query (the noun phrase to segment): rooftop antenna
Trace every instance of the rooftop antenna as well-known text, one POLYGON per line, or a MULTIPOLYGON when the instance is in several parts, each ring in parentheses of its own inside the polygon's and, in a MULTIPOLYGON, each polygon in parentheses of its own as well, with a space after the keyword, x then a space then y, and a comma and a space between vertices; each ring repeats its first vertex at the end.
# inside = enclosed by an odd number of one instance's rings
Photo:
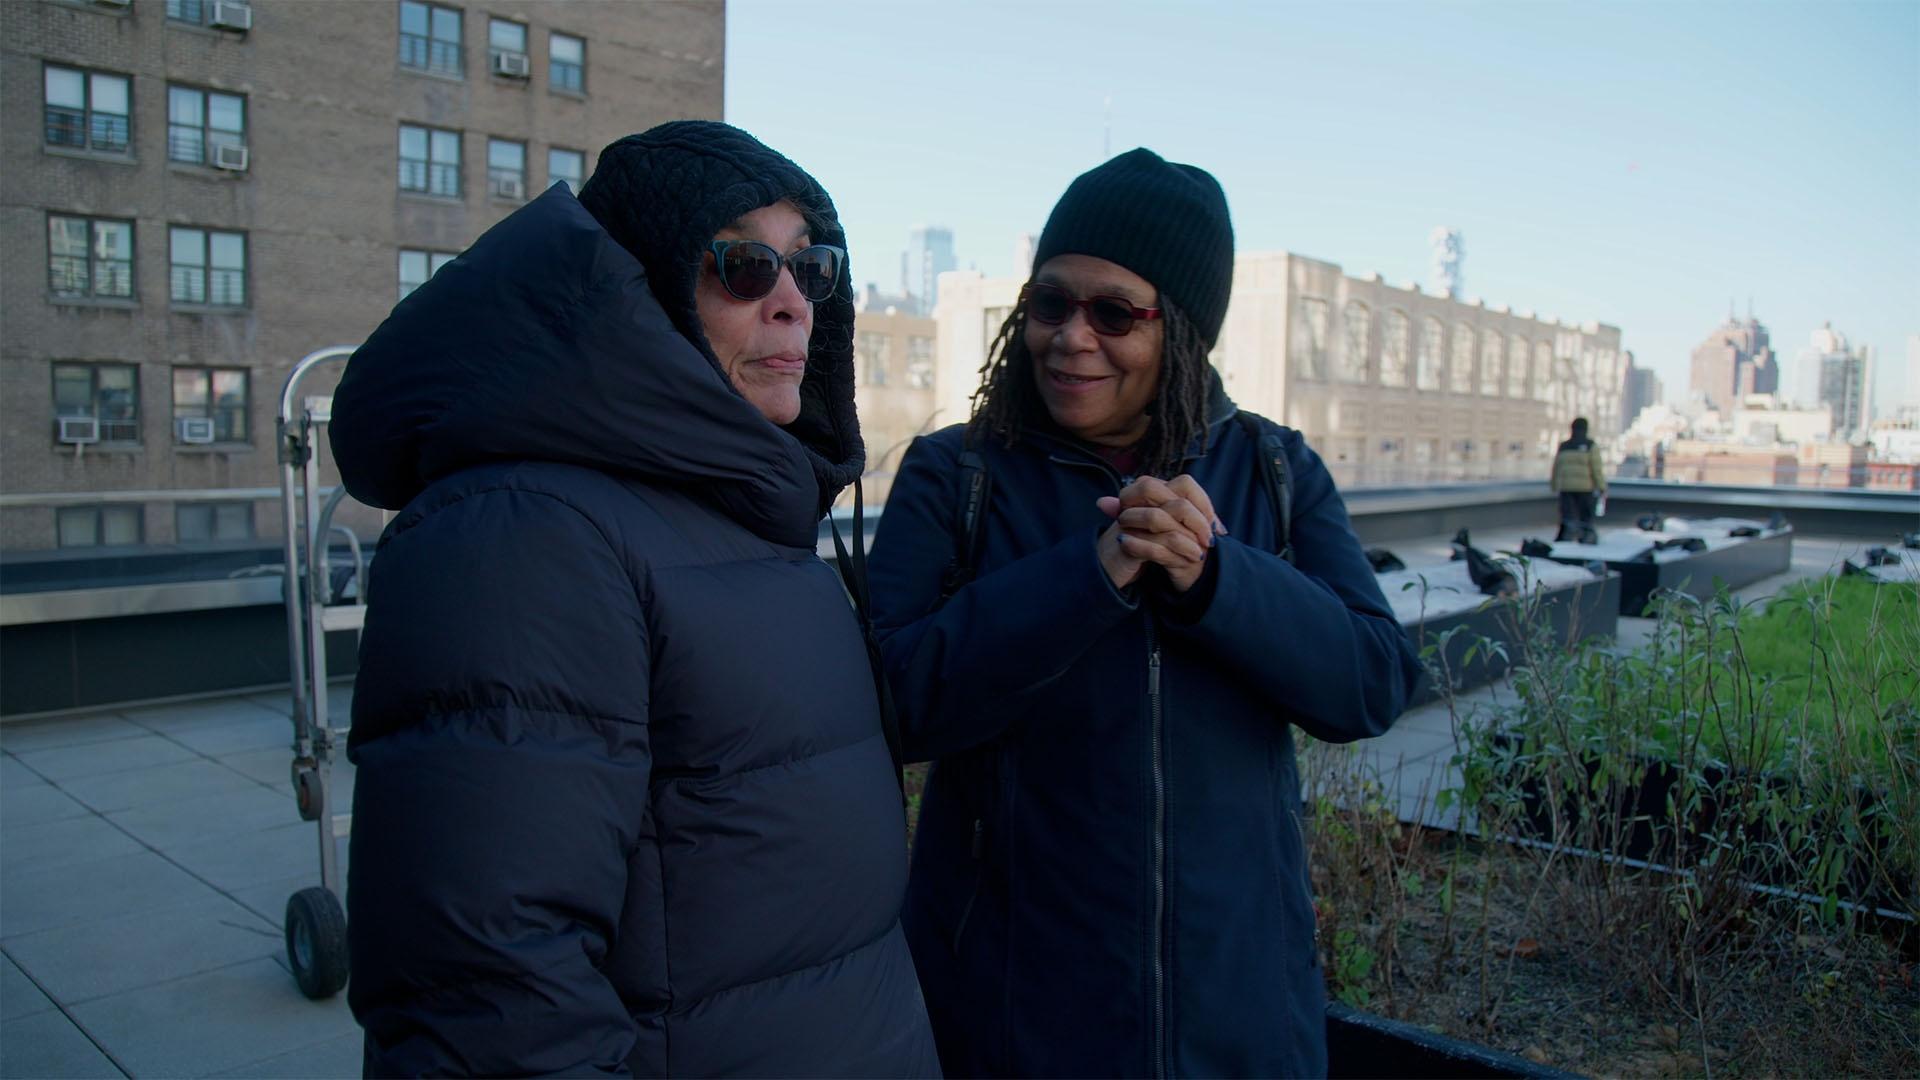
POLYGON ((1112 97, 1109 93, 1103 100, 1103 150, 1102 157, 1103 161, 1111 157, 1111 111, 1112 97))

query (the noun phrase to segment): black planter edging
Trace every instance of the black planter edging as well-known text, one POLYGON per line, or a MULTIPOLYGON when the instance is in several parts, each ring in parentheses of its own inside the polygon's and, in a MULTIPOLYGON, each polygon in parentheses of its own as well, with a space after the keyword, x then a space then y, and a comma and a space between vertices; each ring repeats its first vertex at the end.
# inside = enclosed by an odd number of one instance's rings
MULTIPOLYGON (((1686 855, 1696 860, 1705 852, 1718 825, 1720 808, 1715 794, 1731 779, 1748 780, 1748 774, 1713 763, 1698 768, 1705 783, 1697 822, 1686 828, 1674 828, 1668 821, 1668 796, 1681 777, 1680 769, 1665 760, 1635 754, 1633 760, 1633 780, 1618 782, 1606 792, 1606 803, 1617 820, 1627 821, 1616 849, 1602 854, 1660 866, 1678 865, 1683 843, 1686 855)), ((1871 880, 1864 860, 1853 860, 1837 886, 1841 899, 1865 909, 1903 910, 1920 890, 1920 868, 1909 868, 1915 876, 1907 879, 1907 891, 1871 880)), ((1525 830, 1527 840, 1552 841, 1553 817, 1540 781, 1529 778, 1521 783, 1523 815, 1516 825, 1525 830)), ((1751 860, 1739 870, 1746 883, 1798 894, 1810 894, 1809 884, 1789 878, 1781 866, 1751 860)), ((1853 792, 1855 815, 1867 820, 1877 800, 1872 791, 1860 787, 1853 792)), ((1792 787, 1788 779, 1762 773, 1756 782, 1774 791, 1783 793, 1792 787)), ((1590 781, 1600 772, 1598 759, 1587 755, 1580 761, 1588 782, 1582 790, 1593 791, 1590 781)), ((1570 801, 1561 806, 1562 819, 1577 826, 1581 808, 1570 801)), ((1873 833, 1862 838, 1869 855, 1877 858, 1886 854, 1873 833)), ((1501 732, 1493 737, 1496 745, 1518 749, 1518 738, 1501 732)), ((1744 826, 1745 839, 1756 844, 1766 839, 1757 826, 1744 826)), ((1814 831, 1825 832, 1833 823, 1820 821, 1814 831)))
POLYGON ((1542 1080, 1574 1077, 1578 1075, 1535 1063, 1521 1057, 1476 1044, 1433 1033, 1427 1029, 1366 1013, 1338 1003, 1328 1004, 1326 1021, 1329 1079, 1389 1077, 1464 1078, 1470 1077, 1527 1078, 1542 1080))
MULTIPOLYGON (((1774 535, 1741 541, 1718 549, 1660 563, 1610 559, 1604 565, 1622 575, 1619 614, 1640 617, 1657 589, 1677 590, 1701 599, 1710 599, 1721 585, 1733 590, 1790 569, 1793 532, 1791 528, 1774 535)), ((1587 560, 1563 556, 1554 561, 1579 565, 1587 560)))
MULTIPOLYGON (((1496 600, 1468 612, 1402 624, 1418 651, 1456 627, 1464 628, 1447 640, 1444 650, 1445 670, 1453 677, 1453 693, 1481 686, 1503 676, 1511 666, 1523 636, 1515 618, 1520 604, 1512 600, 1496 600), (1483 638, 1506 646, 1507 656, 1481 646, 1471 662, 1465 661, 1467 651, 1483 638)), ((1616 634, 1621 601, 1622 578, 1610 572, 1606 577, 1544 589, 1538 600, 1538 618, 1544 621, 1556 646, 1569 647, 1580 639, 1616 634)), ((1408 707, 1439 699, 1444 693, 1436 678, 1423 679, 1408 707)))

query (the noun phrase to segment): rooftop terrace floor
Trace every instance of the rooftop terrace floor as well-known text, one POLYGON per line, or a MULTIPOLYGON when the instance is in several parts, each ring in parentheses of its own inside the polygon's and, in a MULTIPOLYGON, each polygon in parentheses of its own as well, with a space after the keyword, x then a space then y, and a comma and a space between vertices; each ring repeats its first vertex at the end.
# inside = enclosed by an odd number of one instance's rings
MULTIPOLYGON (((342 996, 319 1003, 302 997, 285 965, 281 920, 287 896, 318 881, 317 826, 298 820, 288 783, 290 697, 282 691, 0 725, 0 1077, 226 1076, 328 1077, 360 1074, 360 1035, 342 996)), ((1447 783, 1454 733, 1444 704, 1410 711, 1389 734, 1361 750, 1415 817, 1419 797, 1447 783)), ((1798 537, 1790 571, 1738 591, 1744 598, 1767 596, 1792 581, 1835 571, 1843 560, 1880 541, 1798 537)), ((1442 560, 1449 553, 1446 537, 1389 545, 1410 564, 1442 560)), ((1483 549, 1514 548, 1527 529, 1475 534, 1483 549)), ((353 771, 342 760, 334 772, 337 805, 350 805, 353 771)), ((351 687, 337 685, 329 697, 336 724, 346 722, 351 687)), ((1648 620, 1622 618, 1622 643, 1645 639, 1648 620)), ((1493 686, 1466 696, 1484 701, 1501 690, 1493 686)))

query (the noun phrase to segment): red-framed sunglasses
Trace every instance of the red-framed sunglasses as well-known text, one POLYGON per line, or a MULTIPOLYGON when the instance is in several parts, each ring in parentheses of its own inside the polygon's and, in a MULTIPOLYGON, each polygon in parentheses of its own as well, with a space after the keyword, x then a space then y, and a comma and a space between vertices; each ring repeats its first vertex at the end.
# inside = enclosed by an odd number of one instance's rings
POLYGON ((1034 282, 1023 286, 1022 295, 1028 316, 1044 325, 1060 325, 1068 321, 1076 307, 1086 313, 1088 325, 1098 334, 1108 336, 1124 336, 1130 332, 1137 321, 1150 321, 1162 318, 1162 308, 1138 308, 1125 298, 1111 295, 1099 295, 1085 299, 1077 298, 1061 287, 1045 283, 1034 282))

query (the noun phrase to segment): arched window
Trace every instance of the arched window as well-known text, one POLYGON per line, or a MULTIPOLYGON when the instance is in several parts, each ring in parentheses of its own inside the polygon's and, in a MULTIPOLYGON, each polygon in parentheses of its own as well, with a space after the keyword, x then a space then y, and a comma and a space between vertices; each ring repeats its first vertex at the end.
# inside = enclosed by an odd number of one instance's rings
POLYGON ((1466 324, 1457 322, 1453 335, 1449 368, 1448 389, 1453 393, 1468 394, 1473 393, 1473 368, 1475 344, 1475 332, 1466 324))
POLYGON ((1344 381, 1363 383, 1368 382, 1371 339, 1371 313, 1366 304, 1351 300, 1344 309, 1344 337, 1339 374, 1344 381))
POLYGON ((1329 306, 1326 300, 1312 297, 1302 297, 1296 312, 1289 355, 1289 363, 1300 378, 1318 381, 1326 380, 1329 321, 1329 306))
POLYGON ((1398 310, 1390 310, 1385 318, 1380 360, 1380 379, 1384 386, 1406 387, 1408 379, 1408 340, 1410 329, 1410 320, 1406 314, 1398 310))
POLYGON ((1496 397, 1501 394, 1502 384, 1502 338, 1498 332, 1488 332, 1484 337, 1482 343, 1479 391, 1482 396, 1496 397))
POLYGON ((1515 399, 1524 399, 1527 395, 1527 376, 1530 350, 1528 341, 1524 338, 1514 334, 1509 339, 1506 395, 1515 399))
POLYGON ((1552 369, 1553 355, 1552 346, 1549 341, 1543 340, 1535 343, 1533 370, 1533 390, 1536 401, 1553 401, 1553 374, 1552 369))
POLYGON ((1423 390, 1436 390, 1440 388, 1440 378, 1444 332, 1443 326, 1439 319, 1430 316, 1424 320, 1415 361, 1416 388, 1423 390))

